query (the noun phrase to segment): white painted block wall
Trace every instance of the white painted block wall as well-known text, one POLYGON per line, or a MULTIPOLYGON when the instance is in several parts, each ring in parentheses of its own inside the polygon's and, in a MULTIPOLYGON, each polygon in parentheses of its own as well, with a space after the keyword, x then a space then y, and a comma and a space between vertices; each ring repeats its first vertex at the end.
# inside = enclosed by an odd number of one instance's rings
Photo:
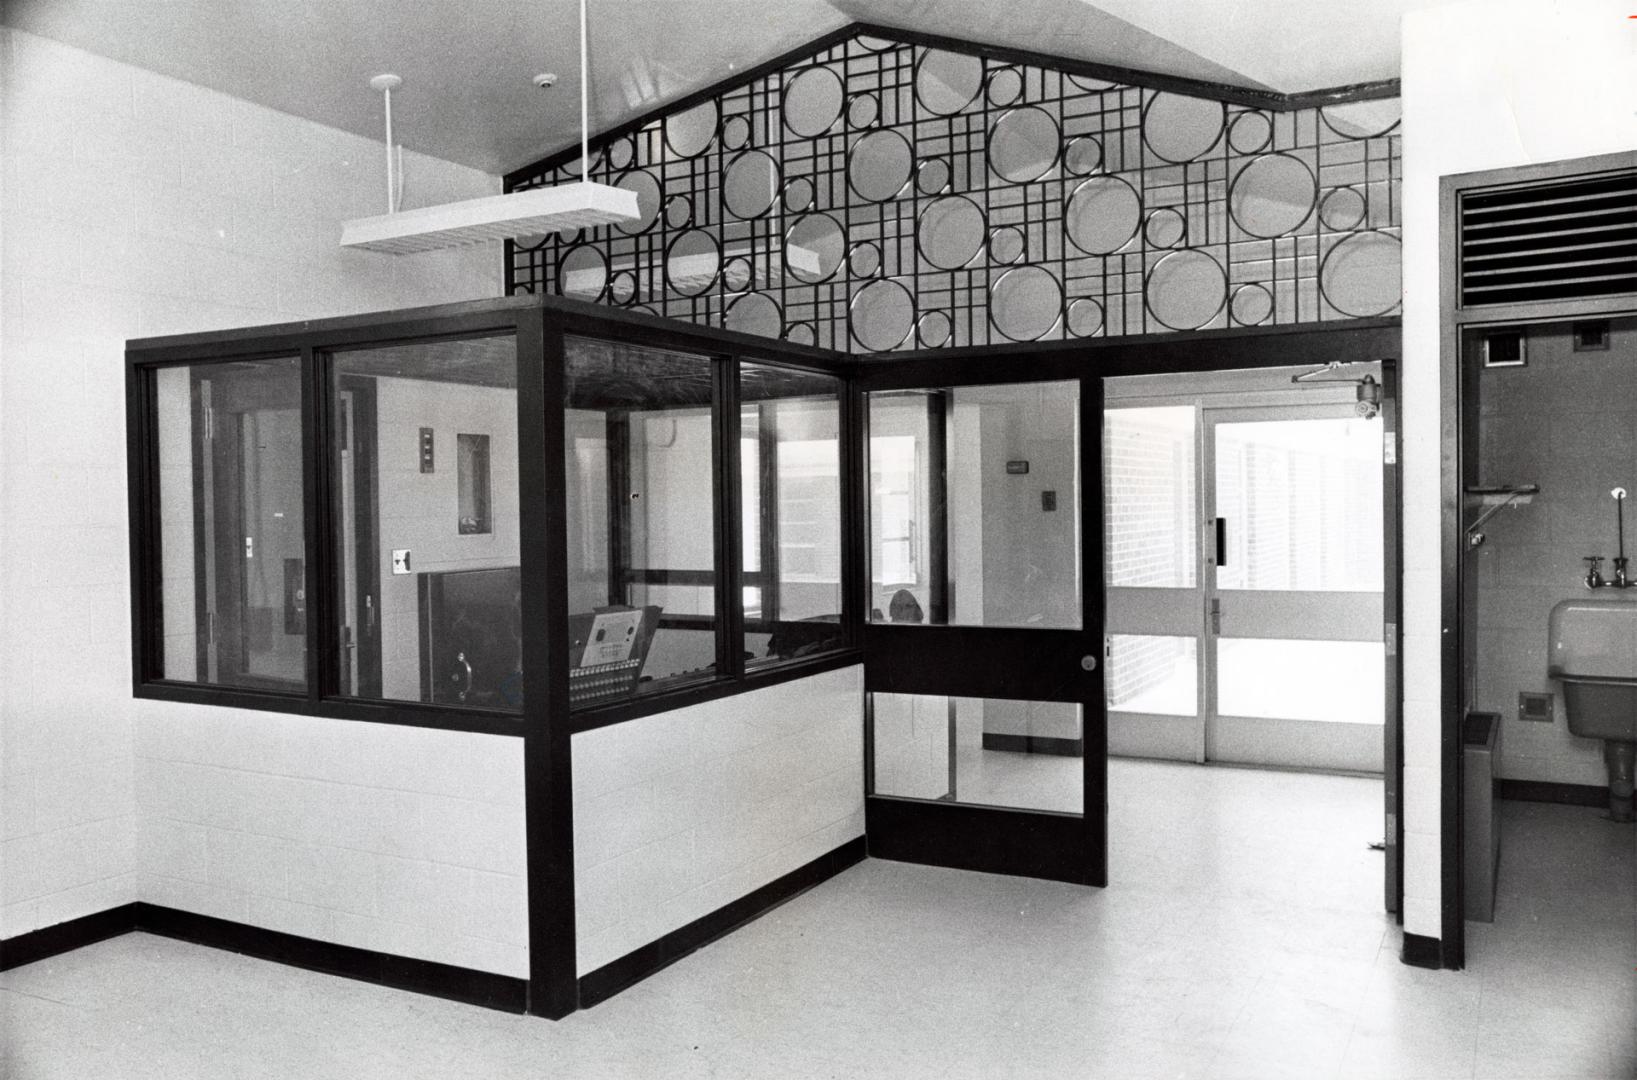
MULTIPOLYGON (((130 687, 123 350, 125 339, 499 295, 500 257, 494 245, 403 259, 338 249, 340 220, 381 210, 380 144, 11 29, 0 35, 0 152, 0 613, 0 939, 140 898, 343 942, 516 974, 523 970, 521 744, 512 740, 132 701, 130 687)), ((406 206, 497 193, 497 177, 407 152, 406 206)))
POLYGON ((1637 21, 1629 20, 1630 6, 1613 0, 1481 0, 1409 12, 1403 22, 1402 78, 1404 166, 1403 481, 1405 931, 1425 936, 1440 937, 1439 817, 1440 643, 1445 628, 1440 624, 1439 365, 1440 321, 1439 181, 1442 176, 1637 149, 1637 21))
POLYGON ((572 736, 578 972, 583 975, 745 895, 864 833, 862 667, 857 666, 572 736))

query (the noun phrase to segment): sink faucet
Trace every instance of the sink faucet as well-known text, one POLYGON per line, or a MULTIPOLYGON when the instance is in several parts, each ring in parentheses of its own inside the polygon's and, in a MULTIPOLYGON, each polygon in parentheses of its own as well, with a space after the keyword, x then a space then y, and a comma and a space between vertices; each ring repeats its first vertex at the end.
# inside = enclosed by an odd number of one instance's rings
POLYGON ((1590 555, 1582 558, 1589 564, 1587 572, 1583 580, 1588 588, 1602 588, 1606 583, 1602 575, 1600 567, 1604 557, 1599 555, 1590 555))

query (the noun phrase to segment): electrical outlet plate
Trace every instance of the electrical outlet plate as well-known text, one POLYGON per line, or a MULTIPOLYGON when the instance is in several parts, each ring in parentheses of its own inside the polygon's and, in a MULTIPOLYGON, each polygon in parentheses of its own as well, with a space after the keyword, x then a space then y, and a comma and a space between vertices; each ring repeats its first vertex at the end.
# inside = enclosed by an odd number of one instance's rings
POLYGON ((1555 702, 1553 694, 1548 693, 1532 692, 1523 691, 1518 694, 1518 718, 1522 721, 1553 723, 1555 702))
POLYGON ((392 553, 392 571, 394 575, 407 575, 411 573, 411 549, 394 549, 392 553))

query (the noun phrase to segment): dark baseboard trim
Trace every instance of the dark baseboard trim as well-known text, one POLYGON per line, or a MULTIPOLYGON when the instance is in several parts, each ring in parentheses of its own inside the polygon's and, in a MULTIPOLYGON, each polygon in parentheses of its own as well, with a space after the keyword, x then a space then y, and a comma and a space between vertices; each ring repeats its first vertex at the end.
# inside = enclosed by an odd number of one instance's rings
POLYGON ((710 943, 769 912, 776 907, 866 858, 866 837, 860 836, 733 902, 615 960, 578 979, 580 1008, 588 1008, 604 1001, 710 943))
POLYGON ((1439 939, 1408 933, 1404 933, 1401 961, 1407 965, 1436 970, 1444 967, 1442 946, 1439 939))
POLYGON ((1609 789, 1605 786, 1586 785, 1539 781, 1498 778, 1494 781, 1495 797, 1502 799, 1604 808, 1608 808, 1610 798, 1609 789))
POLYGON ((45 959, 124 934, 134 929, 137 904, 131 903, 18 935, 0 942, 0 972, 45 959))
POLYGON ((982 749, 991 750, 1078 757, 1083 756, 1083 740, 1067 738, 984 732, 982 736, 982 749))
POLYGON ((138 903, 135 929, 187 942, 214 947, 288 965, 423 994, 516 1013, 527 1011, 527 980, 327 942, 146 903, 138 903))
POLYGON ((527 1010, 527 981, 522 979, 321 941, 142 902, 136 902, 0 941, 0 971, 17 967, 137 930, 288 965, 418 993, 516 1013, 527 1010))

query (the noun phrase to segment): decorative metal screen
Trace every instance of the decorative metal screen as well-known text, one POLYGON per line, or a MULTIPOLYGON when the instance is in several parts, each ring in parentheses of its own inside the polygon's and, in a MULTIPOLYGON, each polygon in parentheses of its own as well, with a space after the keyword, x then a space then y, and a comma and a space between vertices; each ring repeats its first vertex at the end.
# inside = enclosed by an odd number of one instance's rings
MULTIPOLYGON (((1261 109, 858 34, 766 75, 593 144, 592 178, 636 191, 643 221, 516 243, 512 266, 513 292, 547 291, 687 320, 861 353, 1324 321, 1395 314, 1400 300, 1399 107, 1395 98, 1289 110, 1261 109)), ((513 181, 512 189, 577 181, 580 163, 572 151, 513 181)))

